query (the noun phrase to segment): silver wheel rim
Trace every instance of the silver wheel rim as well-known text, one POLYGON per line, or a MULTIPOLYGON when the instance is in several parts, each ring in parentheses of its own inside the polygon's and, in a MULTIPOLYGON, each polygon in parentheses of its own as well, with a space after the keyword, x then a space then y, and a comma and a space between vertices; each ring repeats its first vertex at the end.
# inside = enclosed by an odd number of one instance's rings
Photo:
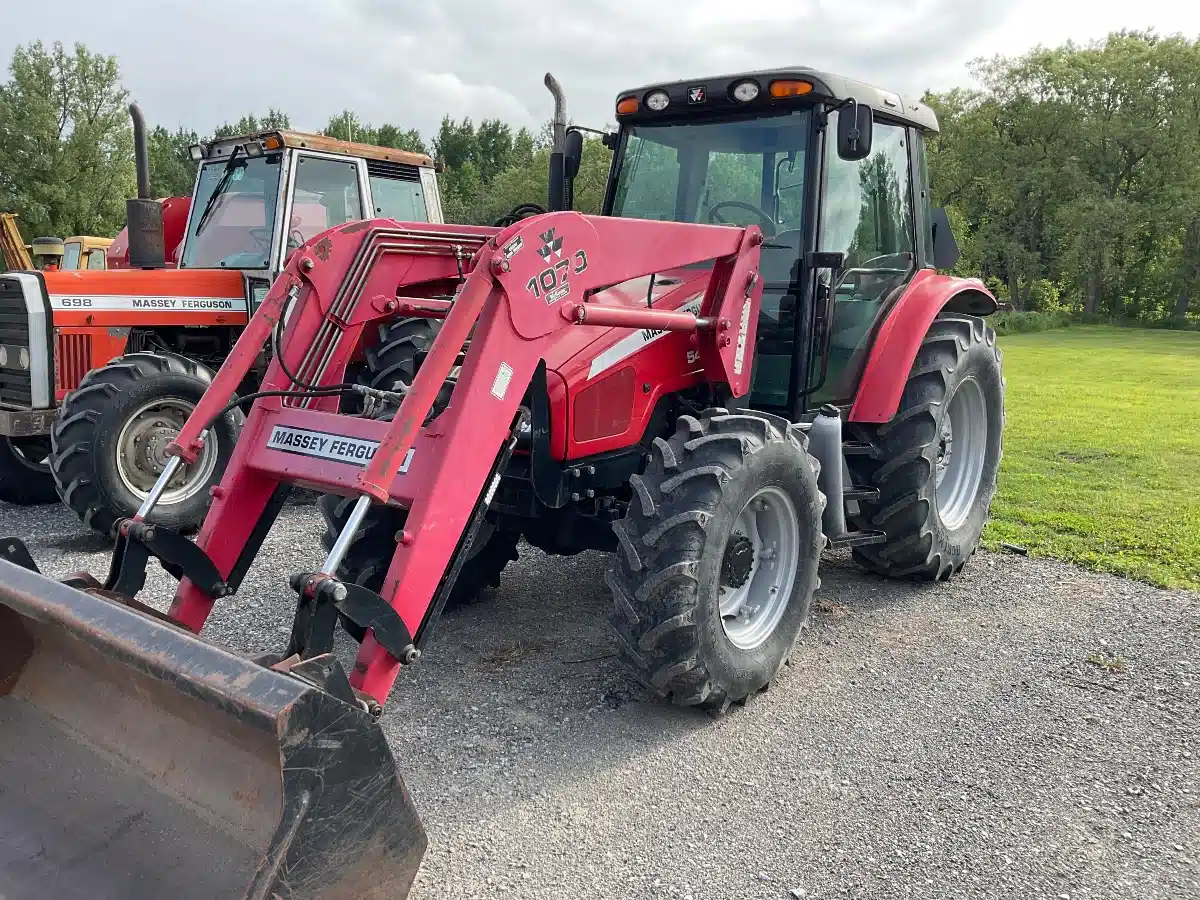
POLYGON ((16 460, 25 467, 40 474, 49 474, 51 470, 49 460, 51 449, 49 440, 26 439, 18 441, 10 437, 6 438, 10 451, 16 460))
POLYGON ((939 518, 945 527, 952 530, 962 525, 968 517, 975 503, 982 475, 986 453, 987 423, 987 410, 982 389, 975 379, 969 378, 960 383, 950 398, 941 424, 936 465, 936 501, 939 518))
MULTIPOLYGON (((194 407, 191 402, 178 398, 158 398, 143 405, 127 418, 119 434, 117 444, 117 471, 123 486, 139 499, 145 499, 167 463, 166 448, 178 434, 194 407)), ((183 502, 203 491, 215 469, 217 458, 216 438, 210 433, 204 442, 202 451, 194 464, 181 466, 159 500, 159 505, 170 505, 183 502)))
POLYGON ((750 500, 739 514, 723 554, 719 606, 725 635, 734 646, 742 650, 752 650, 764 643, 774 632, 790 600, 798 564, 799 526, 794 503, 780 487, 768 486, 760 489, 750 500), (735 558, 741 561, 737 566, 730 562, 735 558))

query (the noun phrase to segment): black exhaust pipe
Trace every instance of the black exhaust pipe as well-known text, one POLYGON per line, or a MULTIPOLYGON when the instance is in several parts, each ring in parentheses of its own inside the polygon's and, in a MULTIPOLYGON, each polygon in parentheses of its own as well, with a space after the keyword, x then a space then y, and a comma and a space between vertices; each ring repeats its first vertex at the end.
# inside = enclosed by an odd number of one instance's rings
POLYGON ((133 125, 134 147, 138 197, 126 200, 129 262, 132 268, 156 269, 165 267, 165 240, 161 204, 153 198, 151 191, 147 140, 144 117, 137 103, 130 103, 129 110, 133 125))
POLYGON ((566 201, 564 148, 567 124, 565 97, 560 85, 551 73, 546 73, 544 83, 554 97, 553 140, 549 162, 549 175, 547 205, 548 212, 568 209, 566 201))

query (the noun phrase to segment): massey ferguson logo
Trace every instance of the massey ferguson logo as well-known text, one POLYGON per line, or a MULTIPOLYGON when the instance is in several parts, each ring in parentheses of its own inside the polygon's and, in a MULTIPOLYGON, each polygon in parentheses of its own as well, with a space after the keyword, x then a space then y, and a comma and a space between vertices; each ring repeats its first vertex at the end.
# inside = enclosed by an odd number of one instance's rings
POLYGON ((688 102, 695 104, 706 102, 706 88, 703 86, 697 86, 688 88, 688 102))
POLYGON ((539 247, 537 252, 546 263, 550 262, 552 256, 556 258, 561 258, 563 239, 557 236, 554 227, 539 235, 544 246, 539 247))

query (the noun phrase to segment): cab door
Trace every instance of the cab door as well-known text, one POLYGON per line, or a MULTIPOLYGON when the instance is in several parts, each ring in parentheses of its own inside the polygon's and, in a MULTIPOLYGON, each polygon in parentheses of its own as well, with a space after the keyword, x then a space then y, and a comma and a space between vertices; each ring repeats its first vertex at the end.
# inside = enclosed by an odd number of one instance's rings
MULTIPOLYGON (((826 403, 843 403, 853 397, 878 324, 889 306, 917 272, 913 180, 909 141, 922 139, 917 131, 876 118, 871 154, 862 161, 847 161, 838 156, 834 139, 825 141, 826 188, 819 241, 820 251, 845 254, 845 262, 835 287, 831 314, 814 347, 807 406, 810 410, 826 403), (820 360, 827 347, 828 360, 820 360)), ((835 136, 839 112, 830 116, 827 134, 835 136)), ((828 269, 817 276, 824 279, 822 294, 829 290, 828 269)))
POLYGON ((327 229, 365 218, 365 172, 360 159, 303 151, 295 151, 292 157, 287 194, 288 202, 282 233, 284 240, 284 260, 295 249, 327 229))

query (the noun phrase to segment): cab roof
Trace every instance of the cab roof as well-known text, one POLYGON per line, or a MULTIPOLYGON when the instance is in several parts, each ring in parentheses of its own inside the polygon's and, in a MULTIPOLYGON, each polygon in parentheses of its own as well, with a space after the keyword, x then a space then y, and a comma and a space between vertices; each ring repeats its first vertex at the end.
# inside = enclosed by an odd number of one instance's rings
POLYGON ((234 147, 252 141, 265 142, 271 138, 276 138, 280 146, 291 148, 307 149, 315 151, 430 168, 434 167, 434 160, 429 155, 342 140, 324 135, 290 130, 273 130, 249 134, 224 137, 215 139, 208 144, 208 159, 227 157, 234 147))
POLYGON ((835 103, 850 99, 869 106, 877 114, 932 133, 939 131, 936 113, 925 104, 850 78, 804 66, 792 66, 779 68, 653 84, 620 92, 617 102, 633 97, 640 101, 637 112, 617 115, 618 121, 647 121, 713 112, 728 112, 736 110, 765 110, 816 99, 835 103), (771 81, 805 81, 812 85, 812 91, 797 98, 773 99, 768 91, 771 81), (756 82, 760 90, 755 100, 740 102, 733 98, 733 88, 747 80, 756 82), (659 113, 646 108, 645 97, 655 90, 665 90, 671 99, 669 105, 659 113), (696 99, 696 88, 701 88, 700 99, 696 99))

